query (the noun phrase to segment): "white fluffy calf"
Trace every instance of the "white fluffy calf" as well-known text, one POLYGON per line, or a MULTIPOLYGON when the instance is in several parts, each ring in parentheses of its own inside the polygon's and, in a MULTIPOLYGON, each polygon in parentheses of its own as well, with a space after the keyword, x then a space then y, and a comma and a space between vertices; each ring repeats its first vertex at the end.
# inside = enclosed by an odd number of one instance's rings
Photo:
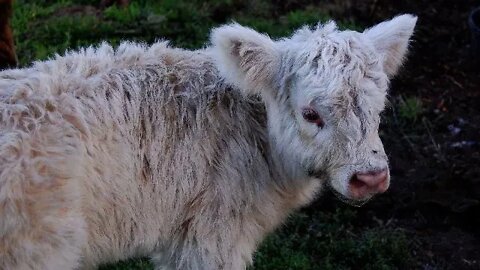
POLYGON ((210 48, 194 51, 170 48, 164 43, 157 43, 149 47, 125 42, 115 51, 108 45, 73 52, 53 60, 35 63, 31 68, 3 71, 0 77, 0 269, 90 269, 100 264, 138 256, 150 256, 158 269, 244 269, 252 260, 252 254, 263 237, 277 226, 295 209, 310 202, 327 184, 344 199, 359 204, 388 189, 389 175, 387 159, 378 135, 379 115, 384 106, 388 82, 400 66, 416 21, 412 15, 403 15, 360 33, 353 31, 339 31, 333 22, 313 29, 301 28, 288 38, 275 41, 248 28, 233 23, 213 30, 210 48))

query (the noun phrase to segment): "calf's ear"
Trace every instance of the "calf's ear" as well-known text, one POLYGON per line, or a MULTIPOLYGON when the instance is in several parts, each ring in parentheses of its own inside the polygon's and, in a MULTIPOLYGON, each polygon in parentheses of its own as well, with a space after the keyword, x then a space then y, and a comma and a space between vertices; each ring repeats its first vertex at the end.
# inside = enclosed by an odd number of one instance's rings
POLYGON ((221 74, 227 82, 238 87, 247 94, 262 94, 272 88, 277 73, 279 69, 280 58, 280 54, 274 41, 267 36, 259 33, 249 28, 248 28, 235 23, 217 28, 212 31, 210 39, 213 46, 213 55, 215 63, 221 74))
POLYGON ((384 68, 385 71, 389 77, 393 77, 397 72, 399 67, 400 67, 407 52, 409 41, 413 33, 413 31, 417 21, 417 16, 406 14, 394 18, 376 25, 371 28, 364 31, 363 34, 371 40, 378 52, 382 55, 384 68))

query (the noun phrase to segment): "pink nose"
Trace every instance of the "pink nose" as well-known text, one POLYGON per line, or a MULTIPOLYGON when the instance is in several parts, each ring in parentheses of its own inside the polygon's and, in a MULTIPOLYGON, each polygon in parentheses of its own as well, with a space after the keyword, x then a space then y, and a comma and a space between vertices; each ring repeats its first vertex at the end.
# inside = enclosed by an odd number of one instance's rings
POLYGON ((388 169, 384 169, 379 171, 372 171, 365 173, 358 173, 354 174, 349 183, 349 189, 351 196, 355 199, 362 199, 367 198, 374 194, 381 193, 385 192, 388 188, 389 184, 388 177, 388 169))

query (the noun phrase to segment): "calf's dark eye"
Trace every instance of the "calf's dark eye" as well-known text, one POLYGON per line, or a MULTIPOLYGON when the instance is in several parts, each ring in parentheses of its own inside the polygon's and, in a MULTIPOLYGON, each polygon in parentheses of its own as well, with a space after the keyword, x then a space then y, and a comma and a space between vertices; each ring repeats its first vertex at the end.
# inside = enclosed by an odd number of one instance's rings
POLYGON ((317 111, 312 108, 304 108, 302 111, 302 115, 305 120, 311 123, 313 123, 322 128, 324 125, 324 123, 317 111))

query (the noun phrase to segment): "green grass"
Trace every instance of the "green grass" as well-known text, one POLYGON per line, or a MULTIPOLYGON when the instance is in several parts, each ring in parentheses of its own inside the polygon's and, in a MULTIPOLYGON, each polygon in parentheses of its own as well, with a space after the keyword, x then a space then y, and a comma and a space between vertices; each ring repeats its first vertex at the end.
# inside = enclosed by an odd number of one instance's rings
POLYGON ((152 270, 154 269, 152 264, 146 259, 132 259, 130 260, 113 264, 104 265, 99 268, 99 270, 148 270, 152 270))
POLYGON ((415 122, 423 112, 422 103, 422 102, 419 98, 415 97, 409 97, 405 98, 401 97, 399 103, 399 115, 401 119, 402 120, 415 122))
MULTIPOLYGON (((281 37, 289 34, 295 29, 305 24, 313 25, 329 18, 317 7, 311 6, 279 14, 275 9, 275 5, 268 1, 260 1, 248 3, 248 1, 220 0, 207 2, 196 0, 169 0, 157 1, 153 0, 133 1, 128 8, 124 9, 113 6, 103 10, 87 5, 96 2, 83 0, 39 1, 17 0, 14 10, 13 25, 18 54, 21 65, 27 65, 36 60, 43 60, 57 53, 61 54, 66 50, 99 43, 106 40, 115 45, 122 40, 136 40, 150 43, 160 39, 166 39, 171 41, 173 45, 186 48, 198 48, 206 44, 211 27, 227 22, 236 21, 267 33, 273 37, 281 37)), ((349 28, 356 26, 348 23, 349 28)))
POLYGON ((281 270, 348 269, 401 269, 408 268, 410 261, 408 250, 408 243, 403 232, 389 228, 355 228, 354 223, 357 212, 347 207, 342 207, 333 212, 320 212, 310 216, 300 213, 294 215, 284 227, 266 239, 255 256, 255 262, 254 269, 266 270, 275 269, 281 270))
MULTIPOLYGON (((96 5, 99 1, 89 0, 33 1, 17 0, 14 10, 13 26, 20 63, 25 66, 36 60, 43 60, 70 49, 99 43, 106 40, 114 45, 125 39, 141 41, 149 43, 159 39, 169 39, 172 45, 187 48, 200 48, 206 43, 211 27, 224 23, 234 21, 250 26, 273 37, 289 35, 293 30, 305 24, 313 25, 329 19, 319 8, 313 5, 315 1, 297 0, 302 8, 287 10, 279 6, 282 1, 272 0, 249 1, 233 0, 202 1, 196 0, 153 0, 133 1, 127 9, 112 7, 102 10, 87 5, 96 5)), ((403 232, 387 227, 359 227, 354 224, 357 211, 344 205, 334 211, 316 212, 312 214, 299 213, 291 217, 285 225, 265 240, 256 254, 253 269, 277 270, 338 269, 407 269, 410 264, 409 244, 403 232)), ((147 259, 136 259, 104 266, 99 269, 106 270, 154 269, 147 259)), ((421 104, 412 99, 406 99, 400 113, 402 118, 415 119, 420 113, 421 104)), ((341 27, 358 28, 354 23, 342 23, 341 27)))

